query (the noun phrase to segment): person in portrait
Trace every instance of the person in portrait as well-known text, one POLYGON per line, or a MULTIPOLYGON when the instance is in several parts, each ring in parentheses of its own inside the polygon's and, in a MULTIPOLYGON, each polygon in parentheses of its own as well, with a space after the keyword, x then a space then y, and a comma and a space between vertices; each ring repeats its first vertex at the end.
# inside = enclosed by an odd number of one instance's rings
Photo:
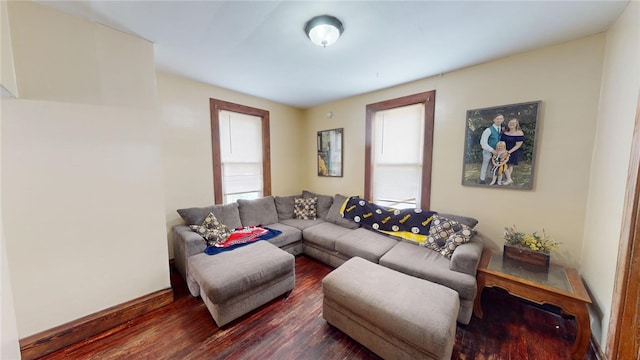
POLYGON ((524 134, 520 126, 518 118, 513 118, 508 121, 506 129, 502 134, 500 140, 505 142, 507 150, 509 154, 509 159, 507 163, 507 168, 505 172, 506 180, 502 185, 509 185, 513 184, 512 175, 515 165, 518 165, 519 159, 520 151, 525 139, 524 134))
POLYGON ((479 184, 486 184, 486 173, 492 158, 496 153, 495 149, 497 144, 500 140, 502 130, 501 126, 504 121, 504 116, 501 114, 497 114, 493 119, 493 124, 485 129, 482 134, 480 140, 480 144, 482 148, 483 155, 483 159, 480 171, 480 175, 479 184))
POLYGON ((503 185, 503 176, 506 172, 508 165, 507 165, 510 155, 506 147, 506 143, 503 141, 499 141, 496 146, 495 151, 496 152, 493 156, 491 160, 493 165, 492 172, 493 177, 490 185, 496 184, 496 180, 498 185, 503 185))

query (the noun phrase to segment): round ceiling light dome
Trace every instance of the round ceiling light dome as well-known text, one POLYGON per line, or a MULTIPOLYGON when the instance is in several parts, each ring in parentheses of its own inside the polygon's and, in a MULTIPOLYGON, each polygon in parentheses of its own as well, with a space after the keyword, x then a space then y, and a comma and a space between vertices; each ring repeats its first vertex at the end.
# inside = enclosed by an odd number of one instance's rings
POLYGON ((328 15, 321 15, 312 18, 305 24, 304 31, 312 42, 316 45, 326 47, 331 45, 336 42, 343 32, 344 30, 342 23, 336 17, 328 15))

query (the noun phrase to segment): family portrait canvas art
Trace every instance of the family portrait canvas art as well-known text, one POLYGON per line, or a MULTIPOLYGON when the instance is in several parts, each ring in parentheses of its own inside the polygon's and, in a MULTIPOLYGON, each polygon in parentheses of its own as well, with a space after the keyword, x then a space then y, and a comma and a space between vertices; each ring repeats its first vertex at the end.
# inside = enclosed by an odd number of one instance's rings
POLYGON ((498 188, 503 189, 518 189, 529 190, 533 188, 535 161, 535 149, 539 118, 539 109, 541 101, 530 102, 477 109, 467 111, 462 185, 498 188))

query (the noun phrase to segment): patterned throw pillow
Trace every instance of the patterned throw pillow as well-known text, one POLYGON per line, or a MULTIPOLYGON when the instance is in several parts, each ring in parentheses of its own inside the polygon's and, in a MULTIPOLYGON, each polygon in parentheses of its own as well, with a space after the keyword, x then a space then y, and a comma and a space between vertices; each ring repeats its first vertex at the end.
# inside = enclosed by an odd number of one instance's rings
POLYGON ((205 218, 202 225, 190 225, 191 229, 201 235, 206 241, 208 246, 213 246, 217 243, 223 242, 228 238, 231 233, 227 226, 219 222, 218 220, 211 211, 205 218))
POLYGON ((294 219, 304 219, 315 220, 317 215, 316 204, 317 206, 317 197, 310 198, 294 198, 294 219))
POLYGON ((469 242, 471 238, 474 234, 474 230, 473 230, 462 223, 463 229, 451 235, 447 240, 444 246, 440 249, 440 253, 444 256, 450 259, 453 253, 458 246, 465 243, 469 242))
POLYGON ((456 233, 465 229, 470 229, 466 226, 455 221, 448 219, 436 214, 433 217, 429 230, 429 234, 425 246, 432 250, 440 252, 446 245, 449 238, 456 233))

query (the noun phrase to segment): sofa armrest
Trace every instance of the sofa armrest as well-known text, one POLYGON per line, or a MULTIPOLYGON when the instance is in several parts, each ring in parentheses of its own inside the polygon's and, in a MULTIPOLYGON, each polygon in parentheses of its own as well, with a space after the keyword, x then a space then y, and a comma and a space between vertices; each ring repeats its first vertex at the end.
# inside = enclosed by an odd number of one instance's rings
POLYGON ((450 264, 450 270, 468 274, 475 277, 477 269, 481 256, 483 248, 483 243, 482 238, 476 235, 468 242, 457 247, 452 254, 450 264))
POLYGON ((187 277, 187 266, 188 262, 187 259, 191 256, 203 252, 206 247, 206 243, 203 237, 198 234, 185 225, 176 225, 172 227, 173 238, 173 242, 175 265, 180 274, 186 279, 187 277))

